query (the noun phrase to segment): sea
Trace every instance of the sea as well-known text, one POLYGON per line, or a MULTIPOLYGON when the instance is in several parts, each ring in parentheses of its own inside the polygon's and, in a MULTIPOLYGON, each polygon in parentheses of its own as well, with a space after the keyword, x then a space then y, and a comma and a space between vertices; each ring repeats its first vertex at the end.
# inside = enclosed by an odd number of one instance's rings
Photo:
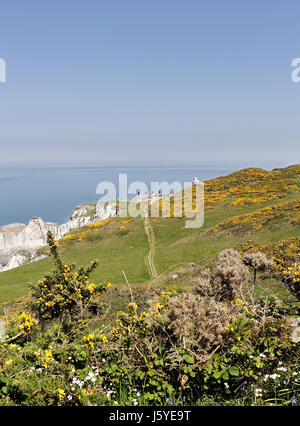
POLYGON ((96 194, 96 189, 99 183, 106 181, 115 184, 118 193, 119 174, 127 174, 128 184, 138 181, 146 183, 150 193, 151 182, 160 182, 164 181, 170 183, 177 181, 184 185, 184 182, 192 182, 195 177, 202 181, 229 174, 236 169, 218 167, 182 166, 158 166, 156 167, 100 167, 16 168, 0 169, 0 226, 15 223, 27 223, 34 216, 40 217, 45 221, 61 224, 66 222, 77 205, 88 203, 96 203, 101 196, 96 194))

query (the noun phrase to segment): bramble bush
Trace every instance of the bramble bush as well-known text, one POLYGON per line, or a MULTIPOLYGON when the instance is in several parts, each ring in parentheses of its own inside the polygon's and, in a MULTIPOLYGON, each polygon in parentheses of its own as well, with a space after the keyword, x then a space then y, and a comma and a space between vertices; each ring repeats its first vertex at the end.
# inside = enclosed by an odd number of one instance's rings
POLYGON ((108 310, 105 299, 109 285, 90 283, 90 275, 98 264, 94 262, 86 269, 72 265, 65 265, 61 260, 53 236, 49 233, 48 241, 56 269, 33 287, 30 302, 24 312, 11 313, 5 319, 7 327, 6 341, 0 344, 0 405, 59 405, 63 406, 86 405, 193 405, 197 404, 252 405, 297 405, 299 400, 299 376, 300 370, 299 355, 298 322, 294 318, 299 312, 293 308, 285 308, 275 300, 260 300, 253 303, 250 298, 244 297, 243 286, 247 285, 248 275, 241 258, 232 251, 221 253, 217 260, 215 275, 207 269, 196 292, 177 292, 172 289, 165 289, 149 301, 147 308, 140 308, 132 296, 126 312, 118 312, 113 322, 106 317, 108 310), (209 284, 214 286, 213 279, 217 281, 213 291, 208 291, 209 284), (230 258, 235 259, 232 266, 230 258))

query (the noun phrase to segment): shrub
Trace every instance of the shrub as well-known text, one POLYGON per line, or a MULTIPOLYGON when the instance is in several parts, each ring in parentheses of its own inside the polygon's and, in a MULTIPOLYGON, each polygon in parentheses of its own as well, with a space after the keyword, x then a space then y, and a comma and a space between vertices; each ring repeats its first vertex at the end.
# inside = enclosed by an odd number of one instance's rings
POLYGON ((207 403, 241 405, 269 405, 276 404, 291 405, 297 403, 299 385, 298 378, 300 369, 298 343, 290 316, 275 302, 265 301, 253 304, 236 297, 247 276, 247 269, 235 251, 227 250, 218 256, 214 277, 208 269, 203 272, 202 279, 214 284, 212 295, 183 292, 179 295, 172 289, 161 291, 149 304, 149 309, 141 310, 131 294, 131 300, 126 311, 117 313, 112 325, 101 313, 100 301, 109 285, 89 283, 89 274, 96 266, 95 262, 87 269, 62 264, 53 236, 49 234, 48 239, 51 255, 57 268, 33 288, 31 311, 16 312, 6 319, 7 331, 6 341, 0 344, 0 405, 139 405, 143 404, 160 405, 186 405, 207 403))
POLYGON ((299 300, 300 300, 300 264, 296 264, 293 265, 288 267, 282 271, 282 280, 287 287, 290 292, 299 300))
POLYGON ((202 273, 197 281, 197 285, 196 292, 201 295, 206 296, 213 297, 221 301, 229 300, 233 300, 240 295, 242 286, 247 281, 249 274, 247 267, 243 264, 241 256, 238 252, 232 249, 226 249, 220 253, 215 263, 215 274, 211 275, 207 269, 202 273))
POLYGON ((224 303, 211 299, 205 299, 191 293, 182 293, 179 296, 172 298, 166 312, 166 327, 170 331, 176 345, 181 347, 194 355, 197 361, 203 362, 210 358, 213 353, 218 349, 222 348, 230 343, 230 334, 228 330, 228 323, 234 322, 235 316, 230 307, 224 303))
POLYGON ((254 253, 254 252, 247 253, 242 257, 244 264, 252 268, 254 273, 253 283, 255 284, 257 279, 257 273, 260 272, 264 272, 270 270, 274 267, 275 264, 274 264, 273 260, 269 259, 266 255, 259 251, 254 253))
POLYGON ((62 323, 64 327, 74 327, 74 323, 80 319, 82 319, 88 308, 94 308, 95 298, 105 291, 107 287, 102 284, 95 284, 90 282, 89 277, 90 275, 98 265, 98 261, 94 261, 86 268, 63 264, 58 253, 57 243, 50 231, 48 234, 48 243, 51 255, 56 267, 55 271, 47 276, 36 285, 32 287, 32 296, 34 300, 32 307, 33 311, 37 314, 39 321, 42 322, 56 318, 62 323))

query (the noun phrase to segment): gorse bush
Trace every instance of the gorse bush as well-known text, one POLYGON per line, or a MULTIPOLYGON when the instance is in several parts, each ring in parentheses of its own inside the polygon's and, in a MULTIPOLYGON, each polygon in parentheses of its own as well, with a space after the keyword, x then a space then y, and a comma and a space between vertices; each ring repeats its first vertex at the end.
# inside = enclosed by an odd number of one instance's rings
POLYGON ((107 286, 100 284, 95 284, 90 282, 89 276, 98 265, 98 261, 92 261, 88 268, 78 267, 75 265, 64 265, 59 256, 57 247, 57 243, 54 239, 52 234, 48 232, 48 244, 50 249, 50 253, 55 263, 56 269, 53 274, 48 275, 35 286, 32 287, 32 294, 34 301, 32 308, 36 313, 40 322, 55 318, 59 319, 63 326, 67 328, 67 324, 73 327, 75 322, 82 318, 87 309, 95 308, 94 304, 95 298, 105 291, 107 286))
POLYGON ((229 300, 233 300, 241 295, 242 289, 249 276, 249 270, 243 263, 241 255, 236 250, 230 249, 226 249, 219 254, 215 263, 215 274, 211 275, 209 268, 202 272, 197 280, 197 288, 196 290, 200 295, 214 298, 221 301, 229 300))
POLYGON ((231 217, 223 221, 212 228, 210 232, 215 233, 225 232, 238 233, 242 232, 247 233, 255 233, 260 230, 265 226, 276 223, 276 221, 283 220, 285 221, 285 227, 294 227, 295 225, 299 225, 299 215, 300 203, 299 199, 291 201, 287 201, 281 204, 277 204, 273 206, 268 206, 253 212, 231 217))
POLYGON ((286 285, 287 287, 295 297, 299 300, 300 300, 300 263, 295 263, 282 271, 282 280, 286 285))
POLYGON ((194 355, 196 361, 205 362, 218 349, 230 344, 231 338, 231 333, 228 327, 228 323, 235 323, 236 315, 229 305, 217 301, 212 298, 206 299, 191 293, 183 293, 171 299, 165 314, 166 316, 165 325, 171 334, 172 340, 177 346, 181 347, 194 355))
POLYGON ((244 264, 252 268, 254 273, 253 280, 254 284, 256 283, 257 275, 258 272, 265 272, 272 269, 274 267, 274 263, 273 260, 268 258, 264 253, 260 252, 255 252, 257 253, 249 252, 251 253, 247 253, 243 256, 243 260, 244 264))
MULTIPOLYGON (((298 184, 300 169, 299 164, 282 170, 277 169, 270 172, 262 169, 250 168, 244 169, 231 174, 206 181, 204 187, 204 192, 205 210, 208 211, 223 203, 229 206, 239 208, 244 206, 260 204, 282 199, 299 190, 299 184, 298 184)), ((215 233, 230 228, 235 228, 235 230, 244 229, 251 231, 261 228, 264 223, 260 224, 260 221, 267 222, 279 216, 275 211, 269 211, 258 214, 259 216, 240 217, 237 221, 225 221, 221 226, 214 229, 215 233)), ((170 217, 177 217, 186 214, 196 209, 196 191, 192 192, 192 202, 184 201, 185 195, 190 195, 189 189, 182 190, 182 200, 180 200, 180 194, 175 195, 177 202, 174 207, 174 199, 170 199, 170 217), (182 201, 182 209, 179 201, 182 201)), ((167 209, 164 209, 162 200, 151 204, 151 209, 158 216, 163 216, 167 209)), ((299 223, 299 213, 296 212, 292 219, 299 223)), ((296 203, 294 207, 299 211, 299 203, 296 203)))
POLYGON ((244 265, 238 252, 232 249, 227 249, 220 253, 217 259, 215 267, 216 267, 216 272, 214 278, 214 282, 218 287, 222 294, 221 300, 232 300, 238 296, 242 285, 247 279, 249 274, 248 268, 244 265))
POLYGON ((132 292, 127 309, 116 314, 114 318, 108 318, 109 307, 105 298, 109 285, 90 282, 90 275, 98 264, 93 261, 87 269, 62 263, 54 237, 49 233, 48 240, 51 256, 55 264, 55 270, 33 287, 30 303, 23 312, 10 312, 5 319, 7 328, 6 341, 0 344, 0 404, 5 405, 138 405, 147 404, 158 405, 223 404, 248 405, 297 404, 299 384, 299 340, 295 337, 297 332, 296 310, 288 310, 273 300, 251 302, 251 298, 246 298, 241 290, 248 279, 248 269, 238 252, 228 250, 220 254, 216 262, 213 275, 208 269, 201 274, 196 292, 177 292, 173 289, 164 289, 149 300, 148 307, 143 309, 136 303, 132 292))
POLYGON ((271 275, 282 280, 290 293, 300 301, 300 260, 299 256, 300 250, 300 240, 297 238, 291 238, 276 243, 263 245, 251 240, 244 243, 239 247, 239 251, 243 254, 243 262, 253 268, 254 274, 254 283, 255 283, 257 273, 263 271, 270 271, 271 275))

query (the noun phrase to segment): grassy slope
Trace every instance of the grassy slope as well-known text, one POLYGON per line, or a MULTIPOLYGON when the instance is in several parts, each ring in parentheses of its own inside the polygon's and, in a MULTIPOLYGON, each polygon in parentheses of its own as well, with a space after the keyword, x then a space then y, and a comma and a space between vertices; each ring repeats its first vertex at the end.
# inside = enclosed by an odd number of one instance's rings
POLYGON ((224 203, 205 213, 205 222, 201 230, 184 229, 185 219, 158 219, 153 224, 156 240, 156 244, 155 261, 160 274, 169 267, 179 261, 192 262, 197 262, 215 257, 222 249, 235 246, 239 243, 248 239, 253 239, 265 244, 282 240, 291 237, 300 237, 300 231, 294 227, 290 228, 286 228, 284 223, 275 232, 268 227, 263 228, 262 230, 253 234, 247 234, 241 233, 237 234, 227 235, 225 239, 223 235, 215 236, 207 235, 204 231, 227 218, 255 211, 268 205, 276 205, 290 200, 299 198, 300 193, 296 192, 282 199, 271 202, 240 208, 229 207, 224 203))
MULTIPOLYGON (((149 277, 147 266, 145 262, 145 258, 147 254, 148 246, 147 238, 144 232, 144 227, 141 219, 137 219, 133 222, 128 224, 124 230, 119 228, 122 226, 122 220, 116 219, 88 238, 80 242, 76 241, 64 242, 62 249, 62 254, 63 260, 67 263, 76 263, 80 265, 87 265, 92 259, 100 259, 100 265, 93 275, 93 281, 103 281, 115 283, 125 283, 122 271, 123 269, 131 282, 146 281, 149 277)), ((28 283, 37 281, 53 267, 49 259, 44 260, 9 271, 0 274, 0 303, 18 297, 25 295, 28 291, 28 283)))
MULTIPOLYGON (((245 240, 252 239, 264 243, 275 242, 292 236, 300 237, 299 227, 286 227, 286 221, 282 220, 277 227, 267 226, 254 234, 246 234, 242 233, 223 235, 212 235, 204 231, 230 217, 255 211, 269 205, 279 204, 289 200, 299 198, 299 191, 292 191, 287 197, 274 201, 240 207, 230 207, 227 199, 205 214, 205 225, 200 229, 188 229, 184 227, 185 219, 150 219, 155 238, 155 252, 154 261, 159 275, 168 268, 180 262, 197 262, 212 259, 224 248, 231 247, 245 240)), ((128 279, 132 283, 141 283, 149 280, 150 276, 146 259, 149 251, 149 244, 145 234, 143 221, 139 218, 130 223, 124 225, 122 219, 117 218, 100 229, 90 234, 81 241, 64 241, 61 245, 63 258, 66 263, 74 262, 84 266, 94 259, 100 259, 100 266, 92 277, 96 281, 104 281, 119 284, 125 283, 122 272, 124 268, 128 279), (119 228, 125 226, 125 230, 119 228)), ((20 297, 28 293, 28 283, 36 281, 52 268, 49 258, 39 262, 21 267, 17 269, 0 274, 0 302, 7 301, 20 297)), ((288 177, 290 172, 288 168, 282 172, 283 178, 288 177)), ((276 283, 268 282, 269 287, 276 287, 276 283)), ((74 231, 74 236, 82 231, 74 231)), ((227 176, 223 179, 226 183, 227 176)))

